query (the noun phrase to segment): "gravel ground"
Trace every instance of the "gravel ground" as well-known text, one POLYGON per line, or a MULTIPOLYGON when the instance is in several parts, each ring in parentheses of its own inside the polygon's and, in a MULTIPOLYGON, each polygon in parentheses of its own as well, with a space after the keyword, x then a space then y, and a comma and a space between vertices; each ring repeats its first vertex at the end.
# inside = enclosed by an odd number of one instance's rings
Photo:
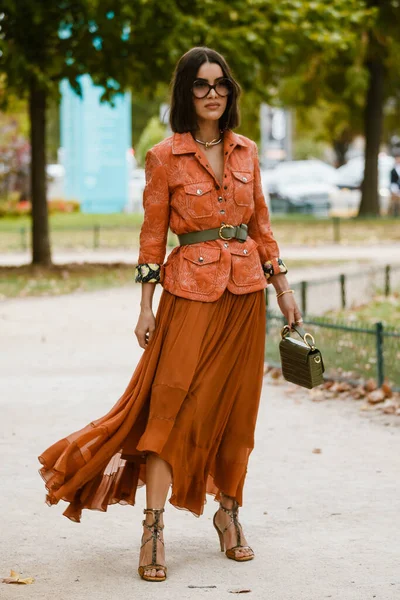
POLYGON ((1 375, 0 379, 1 513, 0 577, 7 577, 11 568, 36 580, 31 586, 0 585, 0 599, 67 600, 171 599, 233 598, 230 591, 251 589, 247 597, 262 600, 337 600, 398 599, 400 595, 399 561, 400 543, 398 534, 400 451, 399 429, 391 419, 375 419, 368 413, 360 413, 357 403, 341 401, 313 403, 304 393, 294 393, 285 385, 265 384, 256 432, 256 445, 250 459, 241 518, 248 539, 257 556, 255 560, 242 564, 227 560, 220 550, 211 517, 218 506, 210 495, 201 519, 167 504, 165 538, 169 573, 167 581, 155 587, 137 576, 138 552, 145 497, 144 487, 138 491, 136 507, 113 505, 107 513, 85 511, 80 525, 63 518, 64 502, 50 508, 44 503, 44 485, 38 473, 37 455, 53 442, 104 414, 123 392, 141 353, 133 335, 138 309, 138 285, 118 289, 57 297, 10 300, 0 304, 1 375))

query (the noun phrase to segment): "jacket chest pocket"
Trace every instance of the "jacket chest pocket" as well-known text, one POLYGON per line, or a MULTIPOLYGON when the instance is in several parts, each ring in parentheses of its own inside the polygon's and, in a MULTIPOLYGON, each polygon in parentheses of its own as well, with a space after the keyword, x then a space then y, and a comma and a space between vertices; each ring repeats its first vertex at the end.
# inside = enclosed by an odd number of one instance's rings
POLYGON ((220 255, 220 248, 210 248, 203 246, 188 246, 181 251, 180 257, 179 284, 182 289, 186 291, 202 294, 208 294, 214 291, 218 270, 220 255))
POLYGON ((234 188, 233 193, 235 203, 240 206, 251 206, 254 202, 253 198, 254 192, 254 179, 253 174, 249 171, 232 171, 234 188))
POLYGON ((186 208, 189 216, 195 219, 210 217, 213 213, 213 205, 212 198, 213 184, 210 182, 199 182, 201 183, 196 183, 184 185, 184 189, 186 208))
POLYGON ((264 275, 257 249, 257 244, 252 240, 253 244, 246 244, 246 248, 231 248, 232 281, 238 286, 245 286, 254 285, 264 279, 264 275))

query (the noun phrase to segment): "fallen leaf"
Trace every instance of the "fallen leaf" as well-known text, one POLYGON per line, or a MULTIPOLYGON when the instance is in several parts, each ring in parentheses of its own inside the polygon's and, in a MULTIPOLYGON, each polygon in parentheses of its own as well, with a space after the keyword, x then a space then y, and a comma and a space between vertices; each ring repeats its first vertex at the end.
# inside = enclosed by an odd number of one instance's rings
POLYGON ((370 379, 366 382, 365 387, 365 389, 369 392, 371 392, 377 389, 377 385, 375 380, 374 379, 370 379))
POLYGON ((272 379, 277 379, 281 377, 281 370, 277 368, 273 368, 270 372, 269 374, 272 379))
POLYGON ((385 394, 382 389, 378 389, 374 391, 373 391, 368 394, 367 399, 370 404, 376 404, 384 401, 385 399, 385 394))
POLYGON ((337 386, 337 391, 341 393, 350 391, 352 390, 352 386, 349 383, 345 382, 340 382, 337 386))
POLYGON ((366 396, 366 392, 364 388, 360 385, 353 389, 351 393, 352 397, 357 400, 360 399, 364 398, 366 396))
POLYGON ((10 572, 10 577, 4 578, 2 580, 3 583, 12 584, 31 584, 35 581, 34 578, 30 577, 26 578, 21 578, 21 575, 11 569, 10 572))
POLYGON ((324 389, 330 389, 334 384, 334 382, 332 381, 325 381, 323 385, 324 389))
POLYGON ((314 448, 312 451, 312 453, 319 454, 323 453, 321 452, 323 451, 319 448, 314 448))
POLYGON ((393 392, 391 387, 386 383, 383 383, 381 387, 381 388, 384 393, 386 398, 390 398, 393 396, 393 392))

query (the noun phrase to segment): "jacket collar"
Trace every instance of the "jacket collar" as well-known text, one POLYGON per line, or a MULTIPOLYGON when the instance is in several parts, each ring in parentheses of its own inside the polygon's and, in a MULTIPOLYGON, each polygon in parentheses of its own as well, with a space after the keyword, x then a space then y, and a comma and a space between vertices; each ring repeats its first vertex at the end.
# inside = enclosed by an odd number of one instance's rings
MULTIPOLYGON (((182 133, 173 133, 172 153, 176 155, 177 154, 196 153, 198 149, 193 137, 190 132, 186 132, 182 133)), ((224 147, 237 145, 244 146, 248 146, 248 143, 240 136, 229 129, 224 132, 224 147)))

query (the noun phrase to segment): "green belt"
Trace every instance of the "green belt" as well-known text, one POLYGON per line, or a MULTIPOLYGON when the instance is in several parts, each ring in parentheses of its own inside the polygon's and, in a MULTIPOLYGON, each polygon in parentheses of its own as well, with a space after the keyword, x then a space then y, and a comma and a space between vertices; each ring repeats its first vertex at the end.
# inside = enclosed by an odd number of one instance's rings
POLYGON ((218 239, 227 240, 236 239, 242 243, 247 239, 247 225, 242 223, 241 225, 235 226, 229 224, 225 224, 218 228, 196 231, 179 235, 178 236, 180 245, 185 245, 214 240, 218 239))

